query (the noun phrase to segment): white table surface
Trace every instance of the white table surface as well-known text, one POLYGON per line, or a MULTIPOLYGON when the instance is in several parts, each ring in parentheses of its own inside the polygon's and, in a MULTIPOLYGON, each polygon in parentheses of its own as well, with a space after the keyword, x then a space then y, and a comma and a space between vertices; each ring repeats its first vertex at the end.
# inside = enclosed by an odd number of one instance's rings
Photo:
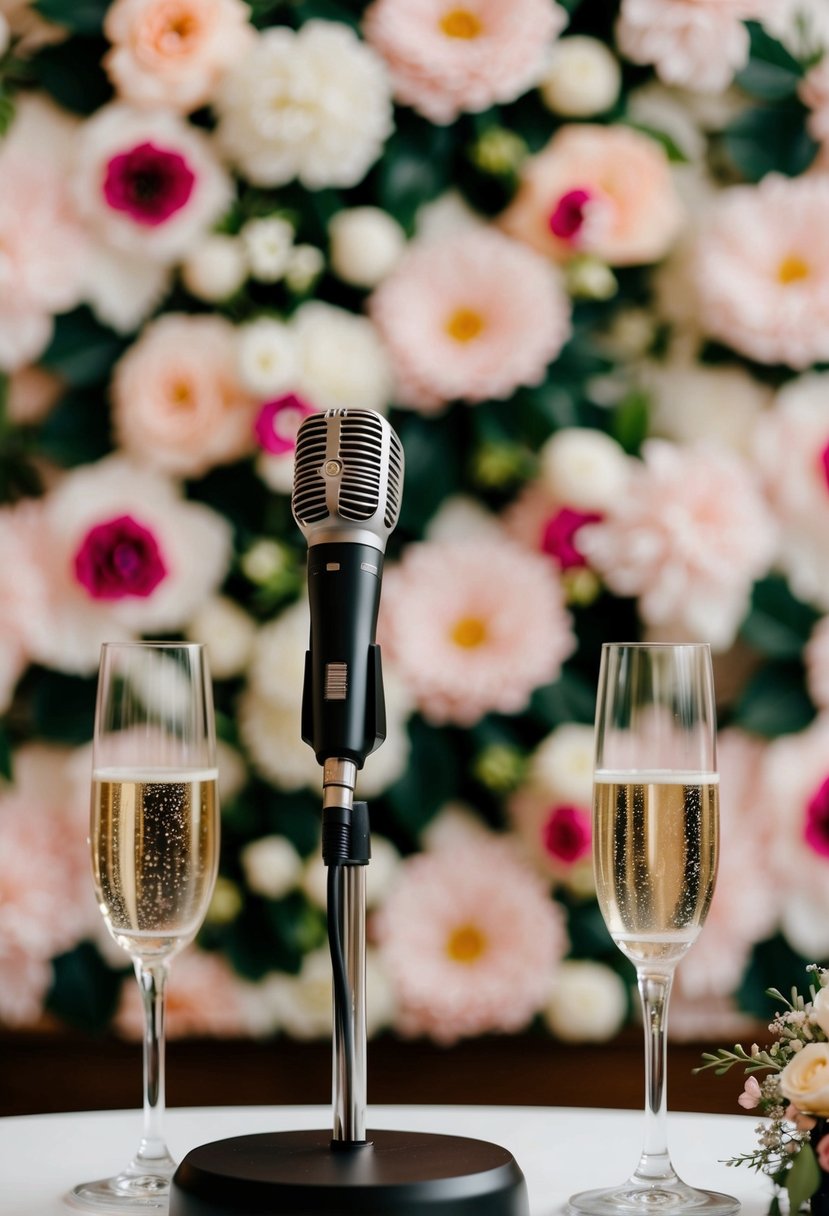
MULTIPOLYGON (((549 1216, 560 1211, 568 1196, 575 1191, 620 1182, 634 1169, 641 1147, 642 1120, 639 1112, 533 1107, 409 1106, 378 1106, 369 1108, 368 1127, 451 1133, 493 1141, 511 1150, 526 1177, 532 1216, 549 1216)), ((69 1216, 60 1196, 77 1182, 115 1174, 130 1158, 141 1134, 141 1114, 136 1111, 121 1111, 0 1118, 0 1215, 5 1216, 69 1216)), ((676 1171, 690 1184, 723 1191, 742 1200, 744 1216, 764 1216, 772 1193, 766 1179, 743 1167, 727 1168, 722 1160, 754 1147, 754 1119, 750 1116, 669 1114, 669 1145, 676 1171)), ((177 1160, 196 1145, 230 1136, 273 1130, 331 1127, 329 1107, 174 1108, 167 1112, 168 1143, 177 1160)))

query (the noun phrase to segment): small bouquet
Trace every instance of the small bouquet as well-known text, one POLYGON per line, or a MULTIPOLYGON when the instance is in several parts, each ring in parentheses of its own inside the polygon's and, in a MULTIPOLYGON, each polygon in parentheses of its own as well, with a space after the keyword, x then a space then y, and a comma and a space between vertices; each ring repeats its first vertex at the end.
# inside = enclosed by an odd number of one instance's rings
POLYGON ((720 1076, 737 1064, 743 1065, 747 1078, 738 1102, 745 1109, 754 1109, 765 1118, 757 1127, 758 1148, 729 1160, 728 1165, 745 1165, 770 1177, 775 1189, 768 1216, 779 1216, 781 1192, 786 1191, 792 1216, 811 1202, 812 1216, 829 1216, 829 970, 813 964, 806 969, 815 975, 807 999, 793 987, 790 1001, 774 988, 767 994, 785 1006, 775 1014, 769 1028, 777 1039, 766 1051, 754 1043, 748 1053, 741 1045, 702 1055, 705 1062, 696 1072, 711 1068, 720 1076), (768 1073, 761 1081, 754 1074, 768 1073))

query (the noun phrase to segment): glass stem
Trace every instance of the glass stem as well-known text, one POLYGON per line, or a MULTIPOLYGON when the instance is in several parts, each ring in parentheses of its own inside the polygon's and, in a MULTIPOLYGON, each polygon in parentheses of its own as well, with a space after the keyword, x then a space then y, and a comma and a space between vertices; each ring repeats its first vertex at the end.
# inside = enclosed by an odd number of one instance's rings
POLYGON ((165 1142, 163 1127, 165 1108, 165 1004, 168 967, 165 960, 148 963, 135 959, 135 970, 142 998, 144 1017, 143 1072, 144 1106, 144 1120, 143 1135, 135 1161, 146 1167, 171 1165, 172 1161, 165 1142))
POLYGON ((639 971, 637 977, 643 1012, 645 1059, 645 1119, 644 1146, 634 1178, 641 1183, 654 1184, 674 1181, 677 1177, 670 1161, 667 1144, 666 1066, 667 1062, 666 1041, 668 1003, 673 979, 673 968, 666 973, 639 971))

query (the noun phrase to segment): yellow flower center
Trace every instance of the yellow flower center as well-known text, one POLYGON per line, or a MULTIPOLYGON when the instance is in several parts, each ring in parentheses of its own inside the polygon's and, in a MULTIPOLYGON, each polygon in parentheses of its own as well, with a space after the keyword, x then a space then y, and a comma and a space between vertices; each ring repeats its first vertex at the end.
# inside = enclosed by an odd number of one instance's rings
POLYGON ((786 285, 796 282, 808 277, 810 273, 810 268, 807 262, 797 254, 790 254, 783 259, 778 268, 777 276, 780 283, 786 285))
POLYGON ((446 322, 445 327, 447 334, 459 343, 467 343, 478 337, 485 327, 484 319, 480 313, 471 308, 459 307, 452 314, 446 322))
POLYGON ((471 40, 479 36, 483 30, 483 25, 477 15, 467 9, 457 8, 446 12, 440 20, 439 25, 443 33, 452 38, 471 40))
POLYGON ((179 409, 190 409, 193 405, 193 394, 191 386, 186 380, 180 380, 173 383, 170 390, 169 397, 170 402, 173 407, 179 409))
POLYGON ((455 624, 451 634, 452 640, 456 645, 467 649, 471 649, 481 645, 486 640, 486 628, 483 621, 475 617, 464 617, 455 624))
POLYGON ((446 950, 450 959, 455 962, 467 964, 475 962, 486 952, 487 946, 486 938, 479 928, 473 924, 466 924, 457 927, 450 934, 446 944, 446 950))

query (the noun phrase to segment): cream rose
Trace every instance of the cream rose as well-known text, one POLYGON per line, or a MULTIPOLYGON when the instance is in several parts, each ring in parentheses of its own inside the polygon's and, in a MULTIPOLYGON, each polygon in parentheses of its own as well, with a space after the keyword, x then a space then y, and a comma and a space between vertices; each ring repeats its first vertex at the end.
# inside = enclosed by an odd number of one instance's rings
POLYGON ((781 1093, 801 1111, 820 1116, 829 1116, 829 1043, 812 1043, 804 1046, 800 1052, 789 1061, 780 1074, 779 1080, 781 1093))
POLYGON ((818 992, 812 1004, 812 1020, 817 1023, 821 1030, 829 1036, 829 988, 821 988, 818 992))

